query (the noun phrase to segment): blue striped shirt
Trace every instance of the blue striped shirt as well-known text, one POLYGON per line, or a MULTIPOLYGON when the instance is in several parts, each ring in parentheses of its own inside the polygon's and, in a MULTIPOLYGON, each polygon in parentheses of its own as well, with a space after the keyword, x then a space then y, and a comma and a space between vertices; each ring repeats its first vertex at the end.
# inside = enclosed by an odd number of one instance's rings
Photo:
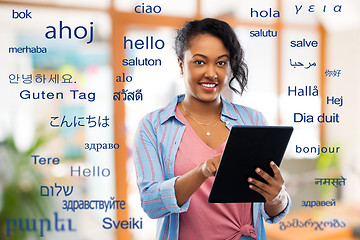
MULTIPOLYGON (((178 239, 179 224, 179 213, 187 211, 192 198, 190 198, 181 206, 177 205, 174 185, 176 180, 179 176, 174 176, 175 157, 183 134, 186 126, 176 117, 175 113, 176 105, 184 99, 185 95, 178 95, 165 107, 150 113, 145 116, 139 124, 135 138, 134 160, 137 176, 137 182, 140 193, 142 207, 149 217, 154 219, 158 219, 156 239, 167 240, 174 240, 178 239)), ((235 125, 266 125, 266 122, 261 113, 253 109, 231 103, 221 96, 222 104, 222 110, 220 119, 225 123, 228 129, 235 125)), ((264 203, 253 203, 253 216, 254 228, 259 240, 266 240, 263 219, 270 223, 275 223, 281 220, 290 209, 290 199, 288 196, 288 204, 285 210, 277 216, 273 217, 269 217, 265 211, 264 207, 264 203)))

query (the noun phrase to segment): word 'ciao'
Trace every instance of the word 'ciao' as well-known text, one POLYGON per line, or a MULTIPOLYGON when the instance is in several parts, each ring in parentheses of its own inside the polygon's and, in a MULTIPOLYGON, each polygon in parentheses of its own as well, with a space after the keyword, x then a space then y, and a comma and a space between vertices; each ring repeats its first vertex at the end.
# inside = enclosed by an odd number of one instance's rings
POLYGON ((144 3, 141 3, 141 5, 136 5, 134 8, 134 12, 137 13, 141 13, 146 14, 153 13, 157 14, 161 12, 161 7, 158 5, 153 6, 149 5, 144 5, 144 3))

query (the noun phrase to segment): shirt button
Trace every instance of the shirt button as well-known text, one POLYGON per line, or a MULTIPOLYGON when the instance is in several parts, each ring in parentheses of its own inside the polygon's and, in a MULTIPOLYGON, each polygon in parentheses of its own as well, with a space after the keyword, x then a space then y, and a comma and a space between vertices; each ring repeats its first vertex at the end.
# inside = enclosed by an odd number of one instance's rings
POLYGON ((226 124, 229 124, 229 121, 226 121, 226 124))

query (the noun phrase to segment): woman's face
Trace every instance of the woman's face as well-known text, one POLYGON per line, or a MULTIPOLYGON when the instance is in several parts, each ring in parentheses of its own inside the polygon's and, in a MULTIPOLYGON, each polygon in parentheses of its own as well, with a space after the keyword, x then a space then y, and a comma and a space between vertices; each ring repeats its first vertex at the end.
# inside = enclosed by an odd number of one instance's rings
POLYGON ((187 95, 203 102, 210 102, 218 99, 220 94, 228 82, 228 77, 230 70, 229 60, 230 56, 228 51, 225 47, 220 39, 209 34, 199 34, 190 41, 189 48, 184 53, 184 60, 179 62, 180 67, 183 74, 186 92, 187 95))

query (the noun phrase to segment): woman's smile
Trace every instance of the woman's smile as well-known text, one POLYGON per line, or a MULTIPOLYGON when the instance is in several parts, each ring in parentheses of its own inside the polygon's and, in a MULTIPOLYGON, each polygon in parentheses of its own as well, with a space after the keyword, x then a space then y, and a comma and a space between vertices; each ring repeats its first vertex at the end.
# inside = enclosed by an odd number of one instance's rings
POLYGON ((216 90, 216 86, 218 86, 218 83, 206 82, 203 82, 199 83, 199 84, 205 92, 206 91, 211 92, 215 92, 216 90))

